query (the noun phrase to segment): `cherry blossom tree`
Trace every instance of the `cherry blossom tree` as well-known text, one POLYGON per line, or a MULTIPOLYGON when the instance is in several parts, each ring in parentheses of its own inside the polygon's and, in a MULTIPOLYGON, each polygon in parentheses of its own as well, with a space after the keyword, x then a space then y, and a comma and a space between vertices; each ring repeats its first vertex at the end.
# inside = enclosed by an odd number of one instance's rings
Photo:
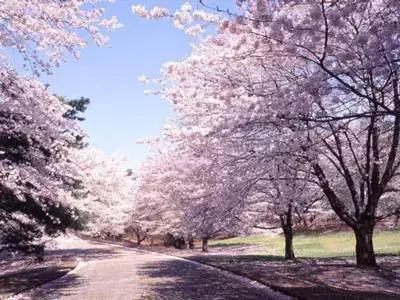
POLYGON ((179 9, 173 11, 165 8, 157 6, 149 9, 144 6, 145 5, 137 4, 132 6, 132 10, 133 14, 142 18, 149 20, 157 20, 165 18, 169 18, 177 29, 184 31, 187 35, 196 37, 207 31, 207 27, 213 25, 221 20, 221 16, 215 13, 193 8, 189 2, 184 2, 179 9))
POLYGON ((85 217, 87 223, 85 227, 87 234, 95 236, 118 236, 123 234, 131 211, 134 203, 135 179, 134 175, 128 171, 124 166, 124 159, 116 156, 109 157, 102 152, 89 148, 79 149, 70 154, 69 158, 76 174, 78 174, 75 178, 77 188, 73 191, 73 195, 77 200, 74 204, 85 217))
MULTIPOLYGON (((389 207, 383 203, 392 190, 391 183, 398 174, 399 161, 397 153, 400 127, 398 89, 398 33, 399 2, 391 0, 347 1, 259 1, 238 1, 242 15, 220 17, 213 20, 221 31, 195 47, 192 56, 183 62, 166 64, 164 74, 170 84, 158 91, 171 101, 179 118, 179 125, 193 136, 200 135, 207 137, 210 147, 221 150, 231 149, 237 159, 244 159, 247 150, 265 154, 261 158, 281 157, 295 152, 301 158, 304 170, 311 167, 313 176, 335 212, 355 232, 357 261, 358 265, 375 266, 376 261, 373 249, 373 230, 376 223, 389 215, 397 213, 397 209, 383 213, 380 207, 389 207), (279 144, 283 138, 289 147, 283 151, 269 145, 279 144), (241 140, 242 147, 229 147, 236 140, 241 140)), ((179 19, 179 15, 168 13, 149 15, 143 11, 142 16, 149 18, 170 17, 174 20, 179 19)), ((193 22, 192 11, 187 9, 189 23, 193 22)))
POLYGON ((399 1, 316 1, 242 1, 250 13, 227 26, 235 26, 239 30, 251 28, 252 33, 261 32, 260 42, 270 50, 263 56, 270 65, 279 62, 271 68, 278 86, 273 92, 278 97, 274 100, 285 103, 286 109, 276 111, 280 119, 294 119, 309 132, 307 143, 298 145, 305 151, 307 163, 311 165, 320 185, 336 214, 355 231, 357 261, 359 265, 376 266, 372 237, 375 224, 386 215, 378 214, 379 206, 384 194, 390 191, 390 183, 397 174, 399 165, 398 154, 400 120, 399 116, 398 75, 399 40, 397 34, 400 9, 399 1), (286 57, 290 57, 292 65, 283 63, 286 57), (339 186, 333 182, 340 178, 339 186))
POLYGON ((10 49, 21 55, 25 62, 26 66, 37 74, 41 72, 51 72, 51 68, 63 61, 67 52, 79 58, 79 49, 88 46, 87 35, 100 45, 107 43, 107 38, 102 32, 102 28, 114 29, 122 26, 115 17, 108 19, 103 17, 105 11, 97 3, 114 1, 92 0, 71 0, 67 1, 37 0, 27 1, 17 0, 15 1, 3 1, 0 5, 0 16, 2 20, 0 44, 3 48, 1 52, 2 64, 7 63, 7 55, 10 49))
POLYGON ((137 186, 135 197, 135 201, 130 224, 136 233, 148 236, 160 236, 168 233, 175 234, 182 234, 181 229, 181 219, 178 210, 174 209, 174 204, 169 197, 170 187, 174 185, 174 177, 169 164, 174 162, 166 155, 158 155, 155 153, 152 158, 144 163, 138 171, 137 186))
MULTIPOLYGON (((181 63, 167 63, 164 68, 165 81, 173 82, 172 86, 161 82, 161 89, 155 91, 171 101, 177 115, 178 141, 193 151, 190 156, 180 155, 176 159, 181 162, 198 162, 203 160, 192 176, 177 185, 187 187, 194 184, 192 193, 204 190, 211 191, 212 184, 208 182, 205 189, 197 182, 203 172, 212 179, 217 188, 215 193, 211 193, 198 197, 189 197, 185 193, 181 202, 192 224, 197 222, 203 226, 197 225, 197 230, 207 227, 212 229, 218 226, 219 221, 225 218, 224 212, 231 212, 233 208, 239 208, 244 211, 245 199, 251 195, 254 203, 256 196, 260 196, 260 186, 265 180, 278 174, 268 174, 267 170, 270 166, 273 151, 265 140, 274 141, 270 132, 262 132, 267 128, 259 123, 265 118, 264 114, 259 114, 257 104, 258 99, 246 93, 244 86, 248 86, 261 77, 259 66, 255 67, 253 58, 245 59, 250 53, 243 49, 243 53, 237 53, 244 41, 235 34, 208 39, 205 43, 195 46, 193 55, 181 63), (208 219, 195 219, 196 214, 208 219), (258 194, 253 191, 255 186, 258 186, 258 194), (241 60, 237 59, 241 54, 245 58, 241 60), (203 209, 207 214, 197 213, 203 209), (203 163, 211 159, 212 164, 203 163), (210 206, 214 214, 211 219, 210 206)), ((281 216, 288 242, 288 247, 292 248, 291 208, 293 200, 300 204, 296 208, 298 212, 301 201, 292 197, 279 197, 277 202, 287 210, 276 208, 276 213, 270 213, 273 197, 269 193, 268 201, 263 197, 264 207, 261 218, 265 219, 269 216, 281 216), (286 220, 288 206, 290 213, 286 220)), ((182 175, 189 169, 186 163, 185 169, 177 173, 182 175)), ((226 228, 234 228, 234 222, 228 222, 226 228)), ((239 215, 237 211, 231 220, 237 221, 239 215)), ((283 137, 282 132, 274 131, 276 136, 283 137)), ((288 251, 288 258, 293 258, 292 251, 288 251)), ((205 236, 205 245, 209 237, 216 235, 205 236)), ((222 234, 216 230, 213 234, 222 234)), ((297 192, 302 193, 301 188, 297 192)), ((256 217, 260 219, 260 214, 256 217)))
POLYGON ((246 201, 246 209, 252 213, 252 220, 254 225, 261 221, 263 224, 276 225, 280 226, 283 232, 285 239, 285 259, 295 260, 295 255, 293 245, 294 231, 294 227, 306 218, 309 213, 323 213, 324 207, 320 204, 323 197, 321 192, 317 185, 311 181, 310 176, 304 177, 303 173, 299 172, 295 164, 290 164, 286 161, 282 161, 275 159, 269 166, 268 171, 264 175, 254 182, 246 201))
POLYGON ((136 213, 136 220, 141 220, 144 228, 146 223, 149 232, 151 228, 150 223, 157 229, 151 232, 176 234, 183 236, 188 240, 195 238, 203 241, 203 251, 208 251, 208 240, 219 235, 229 235, 238 229, 240 208, 239 204, 233 205, 234 193, 225 190, 222 178, 225 174, 216 171, 215 162, 212 158, 207 159, 203 156, 199 156, 195 149, 186 140, 180 141, 180 137, 169 132, 167 138, 155 147, 153 158, 145 164, 139 174, 137 194, 136 201, 141 204, 136 213))
POLYGON ((238 201, 242 187, 239 183, 235 186, 229 185, 229 190, 227 184, 229 180, 226 173, 218 167, 218 161, 212 156, 190 156, 178 157, 185 165, 185 169, 179 170, 180 176, 174 180, 178 180, 173 196, 182 215, 183 222, 186 230, 191 237, 202 240, 202 252, 208 252, 208 241, 213 238, 220 236, 228 236, 238 233, 244 226, 240 218, 243 211, 242 201, 238 201), (187 161, 191 162, 188 166, 187 161))

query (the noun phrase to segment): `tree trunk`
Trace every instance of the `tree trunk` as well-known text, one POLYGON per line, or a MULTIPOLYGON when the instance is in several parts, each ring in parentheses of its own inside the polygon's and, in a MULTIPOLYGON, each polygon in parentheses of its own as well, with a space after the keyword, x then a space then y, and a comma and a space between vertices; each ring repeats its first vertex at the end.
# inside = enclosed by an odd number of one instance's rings
POLYGON ((208 249, 208 238, 203 238, 202 241, 202 252, 206 252, 210 251, 208 249))
POLYGON ((141 236, 140 238, 140 234, 136 234, 137 240, 137 245, 140 246, 142 241, 141 236))
POLYGON ((294 250, 293 245, 293 240, 294 232, 293 234, 292 210, 292 206, 291 201, 288 205, 286 212, 284 214, 280 215, 281 226, 283 230, 285 238, 285 259, 288 260, 294 260, 295 258, 294 250))
POLYGON ((356 240, 356 255, 357 265, 359 266, 376 267, 377 265, 373 245, 373 231, 374 229, 372 224, 368 226, 358 227, 354 229, 356 240))
MULTIPOLYGON (((329 201, 332 208, 339 218, 352 228, 355 234, 356 242, 356 258, 358 266, 373 267, 377 266, 373 245, 373 232, 375 224, 375 212, 380 198, 384 189, 384 185, 374 182, 378 179, 371 183, 372 189, 376 193, 368 197, 367 209, 361 214, 365 216, 363 219, 359 219, 357 215, 361 213, 356 213, 356 219, 348 212, 344 203, 336 195, 329 185, 329 183, 322 169, 318 164, 314 164, 313 168, 320 181, 320 185, 329 201)), ((386 176, 390 175, 382 175, 382 181, 387 181, 386 176)), ((357 201, 354 201, 356 209, 361 210, 357 205, 357 201)), ((379 176, 375 174, 374 177, 379 176)))
POLYGON ((195 248, 194 243, 194 239, 193 238, 189 238, 188 243, 189 249, 194 249, 195 248))
POLYGON ((285 259, 288 260, 294 260, 295 258, 294 250, 293 245, 293 230, 291 224, 287 225, 283 229, 285 237, 285 259))
POLYGON ((137 241, 137 245, 140 246, 143 241, 147 238, 147 234, 146 234, 142 236, 141 235, 140 233, 136 233, 137 241))
POLYGON ((399 217, 400 219, 399 215, 396 215, 394 220, 393 223, 392 228, 395 229, 398 227, 399 221, 399 217))

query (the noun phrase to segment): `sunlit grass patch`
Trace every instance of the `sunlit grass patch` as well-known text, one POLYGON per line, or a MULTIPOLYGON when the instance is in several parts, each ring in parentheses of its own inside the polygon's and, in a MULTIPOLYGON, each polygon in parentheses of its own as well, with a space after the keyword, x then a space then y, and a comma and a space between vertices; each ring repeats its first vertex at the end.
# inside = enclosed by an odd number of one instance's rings
MULTIPOLYGON (((352 232, 341 232, 337 233, 315 234, 306 234, 296 235, 294 239, 294 244, 295 252, 297 257, 329 257, 354 256, 355 240, 352 232)), ((276 236, 254 235, 246 237, 238 237, 229 239, 214 241, 210 243, 211 247, 219 247, 252 245, 257 246, 254 254, 281 255, 284 253, 284 237, 281 235, 276 236)), ((400 231, 376 231, 374 237, 374 246, 377 254, 400 254, 400 231)))

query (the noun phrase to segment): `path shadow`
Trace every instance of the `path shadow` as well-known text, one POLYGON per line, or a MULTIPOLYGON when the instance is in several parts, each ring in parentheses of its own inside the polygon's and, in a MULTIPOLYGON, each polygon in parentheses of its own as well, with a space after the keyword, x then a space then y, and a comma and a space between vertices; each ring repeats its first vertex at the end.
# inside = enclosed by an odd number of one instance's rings
POLYGON ((171 300, 202 299, 206 300, 219 299, 239 299, 244 300, 267 299, 280 299, 275 297, 271 297, 266 294, 264 289, 249 285, 237 279, 227 276, 216 270, 209 269, 186 261, 166 259, 165 260, 149 263, 139 268, 138 273, 142 278, 146 278, 151 284, 150 299, 171 300))
POLYGON ((200 255, 188 257, 189 259, 218 267, 263 283, 273 288, 302 299, 346 299, 350 300, 373 299, 389 300, 394 299, 400 299, 400 277, 394 270, 400 271, 400 260, 381 262, 381 267, 374 269, 363 269, 356 266, 354 262, 345 257, 313 259, 303 258, 293 262, 287 262, 281 256, 259 255, 200 255))
POLYGON ((27 299, 34 300, 50 300, 59 299, 66 296, 76 295, 77 291, 79 291, 78 286, 84 286, 84 282, 82 278, 74 274, 68 274, 55 281, 52 281, 44 285, 37 289, 35 289, 29 292, 29 298, 27 299))
POLYGON ((35 291, 32 297, 37 297, 34 299, 57 299, 60 292, 69 287, 77 287, 83 282, 76 276, 71 274, 65 275, 76 267, 79 261, 100 260, 115 257, 116 251, 112 249, 90 248, 71 248, 73 249, 51 250, 45 250, 44 262, 40 263, 35 262, 33 258, 29 260, 25 257, 8 258, 8 260, 0 261, 0 265, 6 266, 11 264, 26 263, 21 265, 21 270, 6 272, 0 276, 0 299, 5 295, 14 295, 19 293, 28 292, 36 288, 56 281, 54 285, 51 289, 46 289, 46 293, 52 293, 49 295, 43 295, 43 293, 36 295, 39 292, 35 291))
POLYGON ((66 274, 73 269, 72 267, 54 266, 48 266, 46 267, 40 267, 24 271, 8 273, 6 275, 0 276, 0 295, 10 295, 18 293, 21 293, 41 285, 45 283, 58 278, 66 274))

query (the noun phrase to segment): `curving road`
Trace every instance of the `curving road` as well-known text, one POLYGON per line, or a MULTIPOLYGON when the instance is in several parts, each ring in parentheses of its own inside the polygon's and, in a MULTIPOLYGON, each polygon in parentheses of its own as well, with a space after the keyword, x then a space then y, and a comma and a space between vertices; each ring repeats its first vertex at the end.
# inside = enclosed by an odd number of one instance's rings
MULTIPOLYGON (((32 291, 27 294, 19 296, 13 299, 41 299, 96 300, 105 299, 109 300, 160 299, 176 300, 199 299, 250 299, 290 299, 275 292, 264 286, 213 268, 178 258, 152 253, 115 246, 94 244, 85 242, 83 251, 92 253, 93 248, 96 252, 95 259, 80 263, 76 269, 67 275, 32 291)), ((73 251, 79 251, 76 246, 73 251)))

